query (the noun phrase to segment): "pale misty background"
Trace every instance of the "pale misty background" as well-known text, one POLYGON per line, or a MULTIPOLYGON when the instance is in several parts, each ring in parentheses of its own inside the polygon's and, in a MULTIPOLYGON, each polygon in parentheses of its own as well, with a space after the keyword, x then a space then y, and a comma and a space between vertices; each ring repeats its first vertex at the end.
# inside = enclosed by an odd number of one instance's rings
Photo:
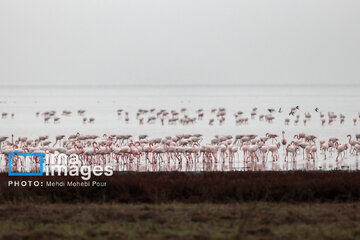
POLYGON ((0 85, 161 85, 237 85, 248 84, 271 85, 334 84, 355 85, 359 83, 360 75, 360 1, 354 0, 341 1, 337 0, 248 0, 244 1, 234 0, 194 0, 190 1, 178 0, 126 0, 122 1, 108 0, 31 0, 8 1, 0 0, 0 85))

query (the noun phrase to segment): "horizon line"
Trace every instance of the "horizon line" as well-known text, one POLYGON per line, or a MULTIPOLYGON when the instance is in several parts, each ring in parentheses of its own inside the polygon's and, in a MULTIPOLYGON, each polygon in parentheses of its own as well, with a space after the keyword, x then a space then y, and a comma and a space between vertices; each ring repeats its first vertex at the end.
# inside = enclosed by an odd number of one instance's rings
POLYGON ((17 84, 10 84, 8 85, 0 85, 0 88, 50 88, 54 87, 65 88, 83 88, 81 87, 88 88, 178 88, 176 87, 183 88, 224 88, 233 87, 237 88, 244 87, 248 87, 252 88, 257 87, 268 87, 272 88, 281 87, 293 88, 298 87, 313 87, 317 88, 322 87, 326 88, 337 87, 341 87, 345 88, 354 87, 359 88, 360 84, 100 84, 53 84, 23 84, 25 85, 17 84))

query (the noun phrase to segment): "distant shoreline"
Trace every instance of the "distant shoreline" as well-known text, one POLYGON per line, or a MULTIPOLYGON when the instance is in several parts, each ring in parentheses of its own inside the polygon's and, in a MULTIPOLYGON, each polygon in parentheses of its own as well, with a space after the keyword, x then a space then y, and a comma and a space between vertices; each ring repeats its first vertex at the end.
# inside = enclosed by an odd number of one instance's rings
POLYGON ((124 85, 0 85, 0 88, 360 88, 360 84, 310 84, 260 84, 220 84, 216 85, 192 84, 183 84, 179 85, 171 84, 126 84, 124 85))

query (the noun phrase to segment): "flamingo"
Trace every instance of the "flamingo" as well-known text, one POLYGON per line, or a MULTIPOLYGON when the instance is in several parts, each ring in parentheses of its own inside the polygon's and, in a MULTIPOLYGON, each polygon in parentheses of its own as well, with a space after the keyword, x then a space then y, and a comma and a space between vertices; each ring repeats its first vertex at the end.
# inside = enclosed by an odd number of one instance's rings
POLYGON ((315 155, 317 159, 318 158, 317 155, 317 148, 315 144, 313 145, 311 145, 311 151, 314 162, 315 160, 315 155))
MULTIPOLYGON (((266 155, 268 151, 268 147, 266 145, 262 145, 260 148, 260 150, 262 154, 262 159, 264 163, 265 160, 265 155, 266 155)), ((266 159, 267 161, 267 158, 266 159)))
POLYGON ((295 161, 296 157, 297 150, 300 149, 296 146, 291 145, 293 144, 288 144, 288 146, 286 148, 286 153, 284 162, 285 161, 286 163, 286 158, 287 158, 289 153, 293 154, 292 155, 293 161, 295 161))
POLYGON ((61 146, 61 140, 66 136, 64 135, 57 135, 56 138, 56 140, 53 146, 55 146, 58 141, 60 146, 61 146))
MULTIPOLYGON (((337 141, 336 144, 336 148, 338 152, 338 154, 336 158, 336 162, 338 162, 338 159, 341 154, 342 156, 342 154, 347 148, 347 144, 340 145, 337 141)), ((344 154, 342 157, 343 160, 344 156, 344 154)))
POLYGON ((350 134, 347 135, 347 137, 349 138, 349 142, 348 140, 350 147, 350 153, 354 152, 353 151, 353 147, 357 144, 360 143, 354 140, 353 141, 350 134))
POLYGON ((280 146, 280 143, 279 142, 275 144, 269 146, 269 150, 272 154, 272 157, 273 161, 278 161, 279 157, 278 156, 278 150, 280 146))
POLYGON ((277 141, 276 137, 277 139, 278 135, 277 134, 273 134, 267 133, 266 136, 270 138, 270 140, 271 138, 273 143, 274 140, 277 141))
POLYGON ((258 162, 259 160, 259 159, 256 153, 258 149, 258 146, 256 145, 250 145, 248 148, 248 152, 251 154, 247 157, 249 158, 250 157, 252 162, 253 160, 254 162, 255 157, 258 162))

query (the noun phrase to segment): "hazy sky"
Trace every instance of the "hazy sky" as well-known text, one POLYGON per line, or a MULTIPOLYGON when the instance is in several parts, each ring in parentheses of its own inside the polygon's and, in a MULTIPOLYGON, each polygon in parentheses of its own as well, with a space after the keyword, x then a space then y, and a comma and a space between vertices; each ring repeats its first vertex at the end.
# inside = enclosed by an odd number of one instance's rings
POLYGON ((0 85, 38 84, 89 84, 93 85, 108 84, 285 84, 327 84, 356 84, 360 82, 360 0, 354 0, 215 0, 37 0, 0 0, 0 85))

